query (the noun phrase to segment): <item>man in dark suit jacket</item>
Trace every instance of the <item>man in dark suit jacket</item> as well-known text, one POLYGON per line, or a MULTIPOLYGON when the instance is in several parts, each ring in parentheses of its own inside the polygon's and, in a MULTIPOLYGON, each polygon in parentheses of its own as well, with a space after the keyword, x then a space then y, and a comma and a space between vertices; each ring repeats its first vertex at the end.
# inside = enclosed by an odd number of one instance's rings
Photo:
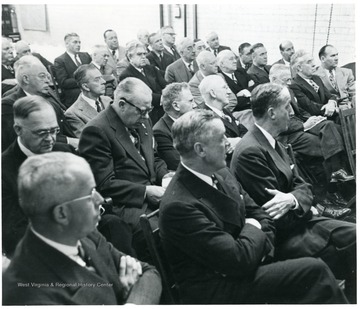
POLYGON ((14 62, 13 47, 10 39, 4 38, 6 37, 2 37, 2 62, 1 69, 2 67, 1 77, 1 81, 2 81, 1 85, 2 91, 1 90, 2 95, 7 91, 14 87, 16 85, 15 74, 13 66, 14 62))
POLYGON ((78 140, 73 133, 71 128, 66 119, 64 114, 65 110, 65 106, 60 102, 52 92, 49 85, 50 83, 49 75, 46 69, 36 57, 32 56, 24 56, 19 60, 17 61, 15 67, 17 74, 18 86, 15 87, 18 89, 8 96, 2 99, 2 149, 6 149, 14 140, 16 136, 13 126, 14 122, 13 113, 13 105, 16 100, 27 95, 39 95, 45 98, 53 107, 55 111, 60 131, 57 137, 57 142, 69 143, 76 147, 77 147, 78 140))
POLYGON ((25 160, 29 156, 52 151, 59 151, 76 152, 72 146, 61 143, 55 143, 56 134, 59 130, 58 124, 54 110, 50 103, 41 97, 37 96, 26 96, 14 103, 15 132, 18 137, 2 154, 2 202, 3 250, 9 258, 11 257, 16 246, 25 233, 27 225, 27 220, 22 211, 19 205, 17 187, 17 179, 19 167, 25 160), (34 134, 29 134, 29 130, 36 130, 34 134), (43 136, 35 133, 44 131, 43 136), (25 108, 27 109, 24 115, 25 108))
POLYGON ((251 49, 252 59, 253 62, 251 66, 247 71, 247 72, 251 77, 254 81, 256 85, 270 82, 269 81, 269 71, 271 67, 270 65, 267 65, 267 52, 263 44, 261 43, 257 43, 253 45, 252 45, 251 49))
POLYGON ((138 78, 128 78, 120 82, 115 92, 115 100, 111 105, 88 123, 83 130, 79 144, 79 153, 89 162, 95 176, 97 187, 103 195, 112 198, 114 205, 114 212, 130 225, 134 234, 134 246, 140 243, 135 249, 139 257, 144 253, 140 250, 145 250, 141 231, 139 224, 139 218, 141 214, 147 213, 157 208, 164 190, 161 186, 163 176, 168 172, 165 163, 156 156, 152 130, 148 120, 148 113, 151 109, 151 90, 138 78))
POLYGON ((151 266, 119 252, 96 231, 96 226, 100 218, 100 208, 105 199, 95 190, 95 181, 88 164, 84 159, 72 154, 54 152, 28 158, 21 167, 19 173, 19 189, 20 205, 31 223, 11 262, 3 277, 3 305, 94 305, 131 303, 136 304, 158 304, 161 292, 161 280, 157 271, 151 266))
POLYGON ((165 53, 171 57, 172 57, 172 62, 177 61, 175 60, 180 59, 180 55, 176 48, 175 43, 175 38, 176 34, 174 31, 173 27, 168 25, 161 28, 161 34, 163 42, 164 48, 164 53, 165 53))
POLYGON ((139 79, 145 83, 152 91, 152 103, 153 109, 150 114, 150 117, 153 125, 160 119, 164 112, 160 104, 160 101, 162 90, 166 85, 166 82, 162 76, 158 69, 153 66, 147 64, 148 60, 146 57, 145 47, 138 41, 134 41, 127 45, 127 55, 129 59, 130 65, 124 70, 120 76, 120 81, 121 81, 128 77, 133 77, 139 79))
POLYGON ((230 50, 225 50, 220 52, 217 58, 220 72, 223 75, 228 86, 235 95, 236 95, 238 103, 232 111, 240 111, 250 109, 250 98, 251 92, 254 87, 255 83, 247 73, 243 70, 237 70, 236 63, 236 57, 234 53, 230 50))
POLYGON ((206 43, 207 43, 209 47, 205 50, 207 50, 211 52, 216 56, 218 55, 218 53, 224 50, 229 50, 231 49, 227 46, 223 46, 219 44, 219 38, 217 33, 213 32, 210 32, 206 37, 206 43))
POLYGON ((76 33, 71 33, 65 35, 64 39, 66 48, 66 52, 60 56, 55 59, 54 64, 54 71, 56 79, 62 91, 62 100, 67 107, 70 107, 76 100, 80 93, 80 90, 73 76, 73 74, 79 65, 84 64, 88 64, 91 62, 91 58, 89 54, 85 52, 80 52, 81 45, 80 38, 76 33))
POLYGON ((295 52, 294 47, 292 42, 288 41, 284 41, 280 43, 279 48, 282 58, 275 62, 273 65, 276 64, 283 64, 287 66, 288 67, 290 67, 290 61, 291 57, 295 52))
POLYGON ((197 110, 187 113, 174 122, 173 128, 174 144, 181 157, 181 162, 161 201, 159 227, 162 244, 173 270, 175 279, 179 287, 182 302, 189 304, 274 303, 301 303, 346 302, 332 275, 324 263, 319 260, 308 258, 262 265, 262 261, 271 259, 274 235, 273 221, 249 196, 236 181, 226 167, 225 158, 226 148, 228 144, 224 137, 225 128, 222 122, 211 111, 197 110), (330 294, 327 290, 328 286, 333 290, 330 294))
POLYGON ((193 76, 198 70, 198 66, 195 60, 194 62, 195 56, 194 43, 192 39, 188 38, 184 38, 178 45, 178 49, 181 56, 182 57, 171 64, 166 68, 165 75, 165 79, 167 83, 178 82, 189 82, 193 76))
POLYGON ((313 57, 303 50, 299 50, 292 56, 291 65, 294 72, 296 72, 296 76, 290 86, 296 96, 299 106, 311 115, 321 115, 333 119, 338 115, 337 108, 336 96, 331 94, 324 85, 320 77, 315 75, 316 68, 313 57))
POLYGON ((313 196, 309 185, 300 177, 295 166, 288 156, 284 148, 275 138, 282 132, 286 131, 289 122, 290 96, 287 88, 276 84, 266 84, 258 86, 253 90, 251 100, 253 114, 256 122, 254 126, 242 139, 235 148, 231 164, 231 170, 244 188, 254 200, 258 204, 274 219, 277 230, 276 238, 277 240, 276 255, 279 260, 309 256, 320 257, 328 264, 338 279, 346 279, 346 291, 350 301, 354 302, 356 298, 355 276, 356 252, 355 225, 351 223, 314 216, 311 209, 313 196))
POLYGON ((151 52, 146 55, 150 63, 150 65, 152 65, 159 69, 159 70, 164 78, 166 68, 169 65, 173 62, 173 58, 171 56, 164 52, 164 48, 161 36, 159 33, 152 33, 149 37, 149 42, 152 49, 151 52))
POLYGON ((172 125, 174 121, 187 112, 195 108, 196 106, 194 99, 190 91, 188 84, 184 83, 173 83, 166 86, 163 92, 161 102, 165 112, 164 116, 154 125, 153 130, 155 139, 157 143, 157 150, 160 158, 164 160, 169 170, 176 170, 180 161, 180 157, 178 152, 173 146, 173 140, 171 130, 172 125))
POLYGON ((240 44, 238 48, 239 56, 238 60, 237 61, 237 68, 238 70, 247 72, 248 68, 252 65, 251 44, 247 42, 243 42, 245 43, 240 44))

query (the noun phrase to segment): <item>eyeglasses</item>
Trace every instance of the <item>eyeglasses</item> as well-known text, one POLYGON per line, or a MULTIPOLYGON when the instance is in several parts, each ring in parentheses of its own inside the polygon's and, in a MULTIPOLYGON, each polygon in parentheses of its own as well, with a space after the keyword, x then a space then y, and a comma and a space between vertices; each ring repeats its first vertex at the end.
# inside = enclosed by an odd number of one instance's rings
POLYGON ((163 33, 166 34, 173 36, 176 36, 176 33, 163 33))
POLYGON ((90 194, 91 195, 88 195, 81 197, 62 203, 55 206, 53 207, 68 205, 66 204, 73 203, 74 203, 91 198, 92 201, 95 207, 99 207, 100 215, 102 215, 105 211, 104 207, 101 205, 106 202, 105 201, 101 194, 94 188, 93 188, 90 194))
POLYGON ((132 103, 128 101, 124 98, 120 98, 120 102, 121 100, 134 107, 135 107, 141 116, 145 116, 153 110, 153 107, 150 108, 145 110, 142 110, 138 107, 132 103))
POLYGON ((56 135, 60 132, 60 128, 58 127, 48 129, 40 130, 36 130, 36 131, 28 129, 29 128, 23 127, 28 130, 33 134, 37 136, 42 139, 46 138, 48 135, 52 135, 52 136, 56 135))

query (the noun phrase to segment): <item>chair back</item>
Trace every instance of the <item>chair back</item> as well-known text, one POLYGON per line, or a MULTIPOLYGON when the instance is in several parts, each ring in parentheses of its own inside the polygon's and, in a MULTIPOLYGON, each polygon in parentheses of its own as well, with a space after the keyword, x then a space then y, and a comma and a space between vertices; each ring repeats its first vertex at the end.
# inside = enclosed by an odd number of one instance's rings
POLYGON ((355 112, 355 108, 351 108, 349 109, 339 110, 340 120, 344 141, 345 147, 349 162, 352 173, 355 177, 356 173, 356 135, 355 131, 356 125, 355 112))
POLYGON ((60 100, 61 94, 61 88, 60 90, 59 85, 56 79, 54 71, 54 65, 49 65, 48 68, 48 70, 50 74, 53 86, 57 96, 58 96, 59 101, 60 100))
POLYGON ((178 288, 175 282, 171 269, 161 245, 160 237, 159 228, 153 230, 150 224, 149 219, 154 216, 158 216, 159 210, 157 210, 147 215, 146 214, 140 215, 140 224, 145 237, 146 242, 151 255, 153 261, 155 265, 161 276, 163 285, 163 290, 161 298, 161 304, 179 304, 180 302, 178 288))

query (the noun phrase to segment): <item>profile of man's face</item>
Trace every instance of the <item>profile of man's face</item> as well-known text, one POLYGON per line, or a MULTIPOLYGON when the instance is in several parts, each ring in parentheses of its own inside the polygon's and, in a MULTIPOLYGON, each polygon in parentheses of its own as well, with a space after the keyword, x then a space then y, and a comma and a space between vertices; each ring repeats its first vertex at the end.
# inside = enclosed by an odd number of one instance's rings
POLYGON ((13 52, 14 50, 10 41, 6 39, 2 39, 2 64, 8 65, 13 63, 14 57, 13 52))
POLYGON ((81 47, 81 44, 80 37, 76 36, 72 36, 68 38, 67 37, 66 43, 66 47, 69 52, 75 54, 79 52, 81 47))
POLYGON ((34 65, 26 72, 28 85, 27 86, 29 90, 33 93, 39 95, 45 95, 49 93, 50 87, 50 75, 46 69, 42 64, 38 64, 34 65))
POLYGON ((118 49, 118 44, 119 46, 118 39, 117 35, 115 31, 108 31, 105 35, 105 42, 109 48, 109 49, 114 50, 118 49))

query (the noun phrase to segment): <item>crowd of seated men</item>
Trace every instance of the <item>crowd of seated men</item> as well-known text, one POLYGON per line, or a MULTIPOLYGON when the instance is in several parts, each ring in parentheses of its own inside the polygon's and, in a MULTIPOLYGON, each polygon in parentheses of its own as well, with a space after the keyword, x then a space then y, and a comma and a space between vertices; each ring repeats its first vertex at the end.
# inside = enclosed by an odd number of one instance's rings
POLYGON ((282 41, 279 46, 281 59, 269 66, 266 47, 261 43, 241 43, 237 53, 220 44, 218 34, 212 31, 203 40, 187 37, 178 42, 173 27, 166 25, 154 34, 142 29, 123 48, 114 29, 107 29, 90 52, 82 52, 80 36, 75 33, 65 34, 64 41, 66 51, 51 62, 38 53, 32 53, 28 41, 19 41, 14 44, 7 38, 2 38, 2 211, 3 305, 76 304, 159 304, 164 283, 156 269, 140 224, 140 216, 161 209, 150 221, 151 227, 160 229, 161 243, 174 276, 182 304, 245 304, 356 303, 356 224, 347 219, 355 210, 348 208, 349 192, 355 196, 355 177, 350 171, 339 115, 340 111, 356 107, 354 71, 338 66, 339 56, 334 45, 325 45, 319 51, 319 68, 309 52, 303 49, 295 51, 292 41, 282 41), (313 160, 318 160, 323 181, 321 194, 315 190, 298 168, 313 160), (168 187, 162 180, 173 177, 168 187))

